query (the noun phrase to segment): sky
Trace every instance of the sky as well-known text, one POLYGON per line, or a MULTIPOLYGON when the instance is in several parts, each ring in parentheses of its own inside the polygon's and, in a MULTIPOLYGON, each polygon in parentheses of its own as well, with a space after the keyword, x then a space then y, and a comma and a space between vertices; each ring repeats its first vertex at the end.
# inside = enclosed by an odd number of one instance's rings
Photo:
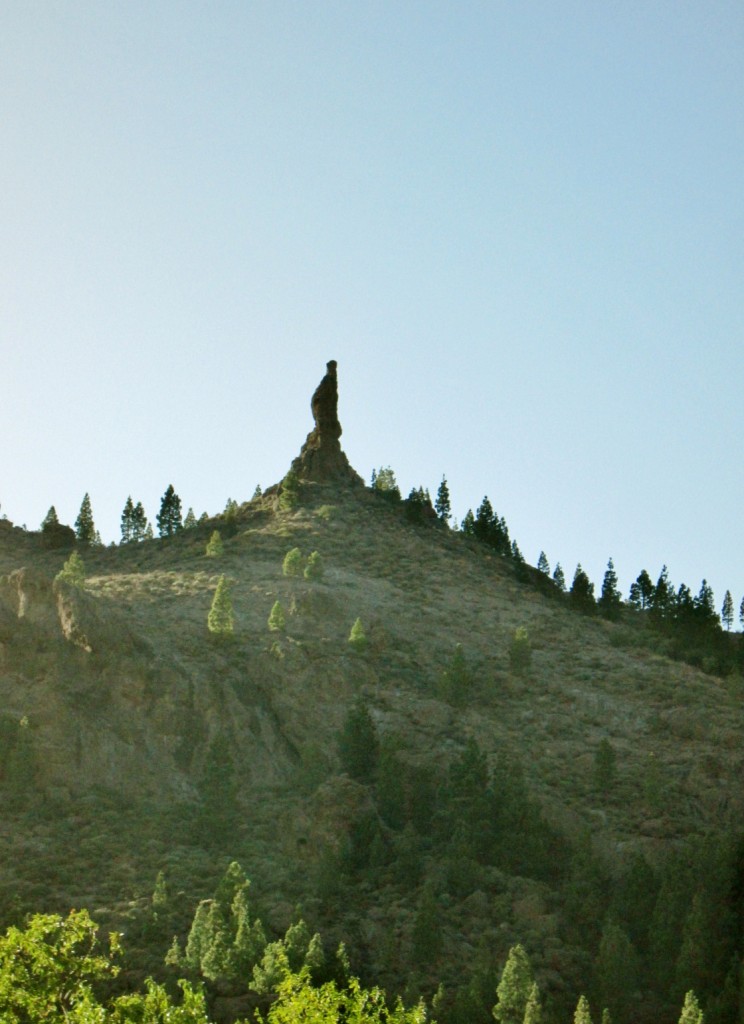
POLYGON ((533 565, 541 549, 571 577, 579 561, 599 589, 610 556, 624 592, 644 567, 655 580, 664 562, 674 585, 711 583, 719 610, 727 588, 738 607, 744 593, 742 442, 744 425, 744 10, 739 0, 504 2, 168 0, 9 0, 0 11, 0 437, 0 514, 36 530, 51 504, 72 525, 87 491, 103 542, 119 541, 121 510, 129 494, 155 519, 165 488, 172 483, 185 506, 213 514, 282 478, 312 427, 309 400, 330 359, 338 360, 342 444, 354 468, 368 480, 373 467, 392 466, 403 493, 420 484, 434 493, 445 474, 458 520, 486 494, 533 565))

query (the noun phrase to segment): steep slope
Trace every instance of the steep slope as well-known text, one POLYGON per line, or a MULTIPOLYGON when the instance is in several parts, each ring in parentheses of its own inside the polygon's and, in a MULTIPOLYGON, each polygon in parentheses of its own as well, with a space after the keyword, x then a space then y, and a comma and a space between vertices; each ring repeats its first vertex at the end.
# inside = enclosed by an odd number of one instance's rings
MULTIPOLYGON (((241 507, 234 520, 216 519, 168 539, 83 552, 88 577, 82 590, 53 581, 65 555, 43 548, 40 537, 7 527, 0 531, 0 688, 3 784, 13 815, 0 835, 6 918, 39 898, 59 904, 89 901, 107 921, 119 919, 104 903, 142 895, 164 864, 186 888, 182 919, 227 858, 239 855, 264 896, 270 923, 284 928, 298 899, 342 934, 371 969, 399 983, 407 968, 414 917, 425 879, 437 888, 450 925, 443 929, 449 971, 456 976, 481 940, 499 949, 530 935, 539 966, 557 992, 576 976, 583 953, 569 954, 560 919, 568 902, 564 848, 589 842, 609 873, 621 872, 632 850, 659 864, 673 844, 708 831, 733 831, 741 820, 744 717, 741 697, 721 680, 655 654, 647 625, 628 611, 618 623, 578 615, 537 575, 432 521, 411 522, 402 507, 363 487, 338 446, 337 415, 314 404, 316 428, 303 449, 323 453, 294 461, 293 478, 241 507), (384 752, 392 753, 409 790, 398 801, 414 816, 423 799, 410 781, 418 770, 444 789, 450 767, 474 739, 505 788, 518 778, 545 822, 538 842, 557 845, 540 869, 483 864, 470 876, 456 878, 433 812, 415 845, 413 870, 401 868, 407 825, 380 811, 382 795, 342 770, 337 737, 360 698, 368 707, 384 752), (213 593, 222 574, 231 582, 235 636, 218 641, 205 628, 213 593), (293 548, 320 554, 325 571, 319 580, 283 576, 283 558, 293 548), (527 628, 533 655, 528 672, 515 671, 508 656, 516 628, 527 628), (442 686, 459 643, 467 668, 462 695, 442 686), (611 785, 597 787, 597 762, 604 740, 616 756, 611 785), (276 600, 286 609, 286 631, 272 634, 266 622, 276 600), (367 633, 367 650, 355 652, 347 638, 357 617, 367 633), (215 527, 224 533, 224 555, 208 558, 205 544, 215 527), (376 843, 383 852, 355 862, 357 847, 376 843), (356 880, 354 892, 338 889, 343 871, 356 880), (321 436, 329 422, 333 445, 321 436)), ((538 841, 527 822, 523 842, 538 841)))

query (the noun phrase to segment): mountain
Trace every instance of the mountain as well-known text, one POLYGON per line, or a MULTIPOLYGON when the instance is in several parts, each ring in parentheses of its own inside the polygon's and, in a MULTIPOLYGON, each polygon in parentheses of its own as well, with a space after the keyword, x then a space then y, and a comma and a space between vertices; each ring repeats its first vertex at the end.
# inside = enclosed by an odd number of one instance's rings
MULTIPOLYGON (((357 969, 397 990, 431 994, 440 978, 453 994, 496 969, 511 944, 524 941, 558 1018, 584 984, 601 990, 600 942, 613 921, 635 945, 640 965, 632 983, 630 1019, 666 1019, 669 995, 687 982, 679 959, 695 896, 703 892, 702 863, 724 872, 719 918, 732 914, 717 957, 742 954, 741 849, 744 712, 740 676, 720 678, 665 655, 666 642, 645 615, 624 607, 616 621, 578 613, 546 576, 440 523, 429 506, 407 503, 363 483, 341 451, 336 364, 331 362, 310 404, 315 425, 284 480, 236 510, 163 539, 79 550, 86 570, 83 587, 55 579, 70 551, 48 547, 43 536, 0 523, 0 765, 5 811, 0 829, 0 924, 29 911, 86 905, 104 925, 128 929, 146 967, 159 963, 172 935, 142 923, 157 871, 164 870, 174 897, 169 924, 184 940, 196 901, 210 895, 227 862, 237 858, 250 877, 269 932, 284 931, 297 905, 330 939, 346 941, 357 969), (662 921, 664 887, 678 857, 694 875, 677 902, 666 977, 659 978, 650 920, 662 921), (206 618, 222 576, 229 586, 235 629, 227 638, 209 633, 206 618), (318 551, 323 575, 284 575, 284 557, 297 547, 300 569, 318 551), (267 620, 277 600, 285 612, 285 629, 271 632, 267 620), (210 558, 205 549, 215 529, 221 533, 224 553, 210 558), (362 648, 348 641, 357 618, 367 640, 362 648), (641 864, 648 876, 638 892, 629 888, 641 864), (732 862, 715 861, 716 852, 731 847, 732 862)), ((712 1004, 730 971, 712 956, 705 983, 712 1004)))

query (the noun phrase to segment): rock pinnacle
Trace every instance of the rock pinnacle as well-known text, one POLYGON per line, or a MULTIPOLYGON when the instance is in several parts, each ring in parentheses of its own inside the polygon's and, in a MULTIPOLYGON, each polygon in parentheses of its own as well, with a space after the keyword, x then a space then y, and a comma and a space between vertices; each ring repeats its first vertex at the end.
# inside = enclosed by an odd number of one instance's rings
POLYGON ((327 363, 326 372, 312 396, 311 409, 315 425, 313 430, 309 433, 298 457, 293 461, 291 469, 300 481, 322 483, 342 482, 355 485, 363 485, 363 481, 350 465, 340 445, 342 430, 337 411, 338 401, 337 364, 334 359, 327 363))

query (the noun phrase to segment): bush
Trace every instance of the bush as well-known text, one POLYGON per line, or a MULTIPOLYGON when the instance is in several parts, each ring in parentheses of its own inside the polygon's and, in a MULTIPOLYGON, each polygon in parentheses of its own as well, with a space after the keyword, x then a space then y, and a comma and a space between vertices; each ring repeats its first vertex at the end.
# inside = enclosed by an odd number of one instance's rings
POLYGON ((367 638, 362 625, 360 618, 357 618, 352 626, 348 640, 348 642, 354 650, 360 653, 365 650, 367 643, 367 638))
POLYGON ((270 631, 275 632, 284 632, 286 625, 286 617, 281 603, 277 599, 272 608, 268 620, 268 626, 270 631))
POLYGON ((70 585, 83 588, 85 580, 85 569, 83 561, 80 555, 74 550, 63 566, 63 567, 57 575, 56 580, 65 582, 70 585))
POLYGON ((309 555, 304 571, 304 577, 309 580, 314 579, 318 579, 322 577, 324 573, 324 568, 321 557, 316 550, 309 555))
POLYGON ((205 554, 209 557, 219 557, 223 555, 224 551, 224 547, 219 530, 214 530, 207 544, 205 554))

